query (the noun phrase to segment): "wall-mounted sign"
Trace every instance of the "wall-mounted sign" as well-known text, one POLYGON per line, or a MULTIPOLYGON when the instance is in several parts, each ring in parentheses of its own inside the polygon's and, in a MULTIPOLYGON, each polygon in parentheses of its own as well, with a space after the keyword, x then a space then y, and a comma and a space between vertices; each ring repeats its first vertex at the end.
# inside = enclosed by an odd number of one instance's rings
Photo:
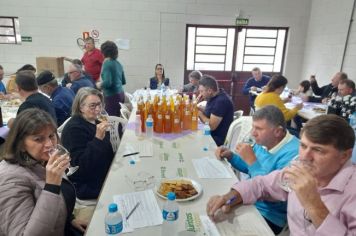
POLYGON ((91 37, 95 39, 98 39, 99 37, 99 31, 95 29, 94 28, 91 32, 91 37))
POLYGON ((24 42, 32 42, 32 37, 30 36, 21 36, 21 41, 24 42))
POLYGON ((83 39, 87 39, 86 38, 90 37, 90 36, 89 32, 83 32, 82 35, 83 35, 83 39))
POLYGON ((245 18, 236 18, 236 23, 235 21, 236 26, 245 26, 249 24, 249 19, 245 18))

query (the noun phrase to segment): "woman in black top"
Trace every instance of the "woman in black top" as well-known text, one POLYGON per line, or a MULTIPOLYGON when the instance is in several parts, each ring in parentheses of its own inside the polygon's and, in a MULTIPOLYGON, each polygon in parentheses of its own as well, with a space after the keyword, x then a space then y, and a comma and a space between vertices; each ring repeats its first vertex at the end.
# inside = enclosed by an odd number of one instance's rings
POLYGON ((165 78, 165 76, 164 69, 162 64, 157 64, 155 67, 155 76, 151 78, 150 79, 150 89, 159 89, 162 84, 162 82, 165 86, 169 86, 169 78, 165 78))
POLYGON ((79 166, 79 170, 69 177, 76 189, 78 199, 97 199, 112 161, 114 157, 114 153, 110 141, 110 134, 106 131, 109 126, 108 122, 104 121, 100 123, 97 119, 101 111, 104 106, 103 101, 103 96, 97 89, 86 87, 79 90, 73 102, 72 109, 72 118, 68 121, 63 130, 61 137, 63 145, 67 148, 70 153, 72 166, 79 166))

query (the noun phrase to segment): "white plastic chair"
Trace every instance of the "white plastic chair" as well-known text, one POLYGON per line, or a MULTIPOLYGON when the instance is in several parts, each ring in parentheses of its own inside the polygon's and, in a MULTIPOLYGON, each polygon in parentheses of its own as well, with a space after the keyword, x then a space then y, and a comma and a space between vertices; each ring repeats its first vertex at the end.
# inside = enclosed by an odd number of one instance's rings
POLYGON ((62 133, 65 126, 71 118, 72 117, 70 117, 66 119, 61 126, 57 128, 57 132, 60 139, 61 136, 61 132, 62 133))
POLYGON ((123 132, 125 128, 128 121, 120 117, 113 116, 109 116, 108 118, 108 122, 110 125, 110 141, 114 152, 116 152, 119 146, 120 142, 119 127, 120 123, 122 126, 122 130, 123 132))
POLYGON ((233 117, 234 115, 234 120, 238 119, 238 118, 243 116, 244 112, 243 110, 238 110, 234 112, 233 117))
POLYGON ((133 109, 132 98, 133 100, 133 95, 132 95, 129 93, 125 92, 125 97, 124 104, 131 113, 133 109))
POLYGON ((127 121, 128 121, 131 114, 131 112, 127 106, 125 104, 121 103, 120 104, 121 107, 120 111, 121 117, 127 121))
MULTIPOLYGON (((229 128, 225 141, 224 145, 232 151, 234 151, 235 150, 236 144, 242 142, 245 136, 251 131, 252 125, 252 116, 240 116, 242 117, 238 118, 232 122, 229 128)), ((245 174, 241 173, 237 170, 233 168, 234 171, 236 175, 239 180, 242 178, 246 178, 245 174)))

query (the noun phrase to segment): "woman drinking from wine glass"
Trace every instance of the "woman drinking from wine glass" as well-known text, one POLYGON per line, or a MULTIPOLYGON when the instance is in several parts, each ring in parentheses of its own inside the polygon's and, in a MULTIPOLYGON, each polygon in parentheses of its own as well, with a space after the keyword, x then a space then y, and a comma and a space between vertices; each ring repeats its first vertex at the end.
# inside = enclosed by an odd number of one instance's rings
POLYGON ((104 107, 103 96, 98 90, 86 87, 79 90, 73 102, 72 109, 72 116, 64 128, 61 137, 63 145, 70 153, 72 166, 79 166, 79 168, 74 174, 69 177, 76 189, 77 197, 82 200, 93 199, 97 199, 112 161, 114 157, 114 153, 110 141, 110 135, 107 131, 109 124, 106 120, 101 122, 98 120, 104 107))
POLYGON ((21 112, 15 120, 5 143, 5 153, 4 160, 0 162, 0 235, 81 235, 85 230, 87 223, 79 220, 74 219, 72 213, 76 199, 74 186, 65 178, 65 171, 70 165, 70 159, 68 155, 60 155, 57 151, 51 152, 58 142, 57 128, 55 123, 49 114, 44 111, 39 109, 32 108, 21 112))

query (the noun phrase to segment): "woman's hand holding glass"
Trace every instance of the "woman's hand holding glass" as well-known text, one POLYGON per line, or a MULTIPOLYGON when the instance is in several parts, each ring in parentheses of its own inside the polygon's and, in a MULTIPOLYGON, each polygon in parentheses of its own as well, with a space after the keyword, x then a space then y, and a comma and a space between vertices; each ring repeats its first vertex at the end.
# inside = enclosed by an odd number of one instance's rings
POLYGON ((68 154, 56 149, 57 148, 54 148, 50 150, 49 154, 49 158, 48 162, 46 166, 46 183, 56 185, 60 185, 62 180, 62 177, 65 172, 66 169, 70 167, 70 158, 68 154))
POLYGON ((69 164, 64 170, 68 169, 67 174, 67 176, 69 176, 76 172, 79 168, 79 166, 73 166, 75 167, 70 166, 70 159, 69 152, 66 148, 59 144, 57 144, 49 151, 50 159, 52 158, 56 158, 55 159, 53 162, 53 164, 59 166, 64 166, 62 165, 64 164, 60 165, 59 161, 63 159, 68 160, 69 164))

